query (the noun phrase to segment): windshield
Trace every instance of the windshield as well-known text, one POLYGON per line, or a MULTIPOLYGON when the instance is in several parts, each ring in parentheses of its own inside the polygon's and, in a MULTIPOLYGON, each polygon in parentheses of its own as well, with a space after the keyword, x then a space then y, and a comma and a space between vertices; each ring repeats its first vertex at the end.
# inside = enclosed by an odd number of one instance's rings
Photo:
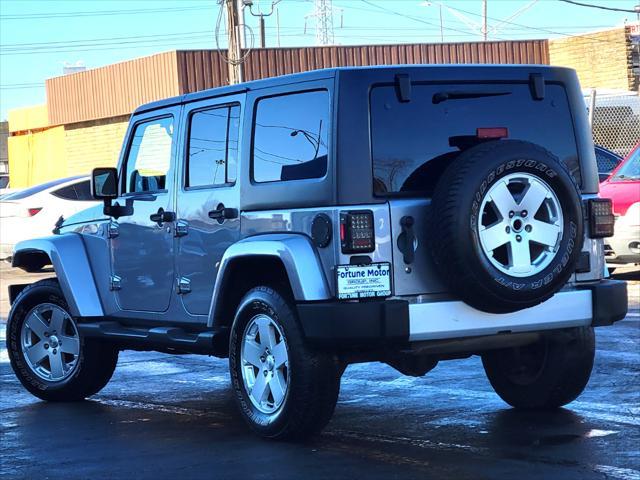
POLYGON ((640 180, 640 147, 637 147, 632 153, 629 157, 619 169, 614 176, 612 180, 640 180))
POLYGON ((82 178, 81 176, 76 176, 67 178, 55 180, 41 184, 22 190, 18 192, 8 194, 1 199, 3 200, 11 200, 11 201, 23 199, 41 192, 50 188, 75 179, 82 178))

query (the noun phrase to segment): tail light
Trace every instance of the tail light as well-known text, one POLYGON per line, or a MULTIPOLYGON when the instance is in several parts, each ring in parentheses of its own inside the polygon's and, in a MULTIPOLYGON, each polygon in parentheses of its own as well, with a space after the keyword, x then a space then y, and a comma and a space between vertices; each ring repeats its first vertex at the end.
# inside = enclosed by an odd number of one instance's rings
POLYGON ((509 134, 508 129, 504 127, 493 127, 489 128, 483 127, 485 128, 476 128, 476 137, 480 139, 497 139, 508 138, 509 134))
POLYGON ((375 239, 373 213, 370 211, 353 211, 340 213, 340 230, 341 248, 343 253, 366 253, 375 251, 375 239))
POLYGON ((614 228, 615 218, 613 212, 611 199, 602 199, 590 199, 588 202, 588 213, 590 232, 590 238, 602 238, 614 236, 614 228))
POLYGON ((42 207, 38 208, 28 208, 27 211, 29 217, 32 217, 39 213, 42 209, 42 207))

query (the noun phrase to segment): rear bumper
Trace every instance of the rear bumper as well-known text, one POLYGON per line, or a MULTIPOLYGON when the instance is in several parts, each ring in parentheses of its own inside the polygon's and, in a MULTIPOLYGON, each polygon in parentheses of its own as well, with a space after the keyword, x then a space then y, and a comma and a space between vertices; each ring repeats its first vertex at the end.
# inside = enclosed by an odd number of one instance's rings
POLYGON ((516 312, 505 314, 491 314, 477 310, 460 301, 447 301, 424 303, 411 303, 400 299, 360 302, 327 302, 298 304, 298 313, 306 338, 315 342, 349 344, 395 343, 461 338, 511 333, 530 332, 586 326, 606 326, 624 318, 627 312, 627 294, 625 281, 604 280, 570 291, 560 292, 542 304, 516 312))

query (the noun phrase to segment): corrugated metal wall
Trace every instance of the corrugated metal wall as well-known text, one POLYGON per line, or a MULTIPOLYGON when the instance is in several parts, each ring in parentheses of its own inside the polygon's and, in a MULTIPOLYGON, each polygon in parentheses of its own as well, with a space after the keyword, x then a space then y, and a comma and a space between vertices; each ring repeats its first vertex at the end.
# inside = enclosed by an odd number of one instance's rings
POLYGON ((298 48, 255 49, 244 64, 244 75, 246 80, 250 80, 328 67, 403 64, 491 63, 506 64, 512 63, 549 64, 548 45, 546 40, 521 41, 429 44, 412 44, 365 46, 351 46, 298 48))
MULTIPOLYGON (((142 103, 227 84, 227 66, 220 54, 214 50, 173 51, 47 80, 47 97, 50 125, 73 123, 128 114, 142 103)), ((247 58, 244 67, 244 79, 250 80, 316 69, 341 66, 358 66, 392 64, 503 63, 549 64, 548 44, 546 40, 427 44, 417 44, 254 49, 247 58)))
POLYGON ((179 94, 176 60, 177 52, 172 51, 72 74, 46 80, 47 100, 50 125, 66 124, 130 114, 140 104, 179 94))

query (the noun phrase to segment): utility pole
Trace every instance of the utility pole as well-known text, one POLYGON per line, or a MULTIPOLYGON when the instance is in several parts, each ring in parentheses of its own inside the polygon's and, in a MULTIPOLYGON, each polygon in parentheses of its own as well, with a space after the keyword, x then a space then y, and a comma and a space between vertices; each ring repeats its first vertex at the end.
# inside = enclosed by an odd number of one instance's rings
POLYGON ((224 0, 227 13, 228 52, 227 56, 229 84, 236 84, 243 81, 241 40, 238 7, 238 3, 234 0, 224 0))
MULTIPOLYGON (((271 8, 269 13, 262 13, 258 6, 258 13, 253 12, 253 0, 243 0, 244 5, 249 7, 250 13, 254 16, 259 17, 260 46, 260 47, 265 49, 266 43, 265 22, 264 17, 271 16, 274 12, 276 6, 280 0, 276 0, 272 1, 271 8)), ((279 41, 279 24, 278 26, 278 43, 279 41)))
POLYGON ((489 0, 482 0, 483 21, 482 30, 483 37, 483 41, 487 41, 488 30, 487 23, 487 1, 489 0))

